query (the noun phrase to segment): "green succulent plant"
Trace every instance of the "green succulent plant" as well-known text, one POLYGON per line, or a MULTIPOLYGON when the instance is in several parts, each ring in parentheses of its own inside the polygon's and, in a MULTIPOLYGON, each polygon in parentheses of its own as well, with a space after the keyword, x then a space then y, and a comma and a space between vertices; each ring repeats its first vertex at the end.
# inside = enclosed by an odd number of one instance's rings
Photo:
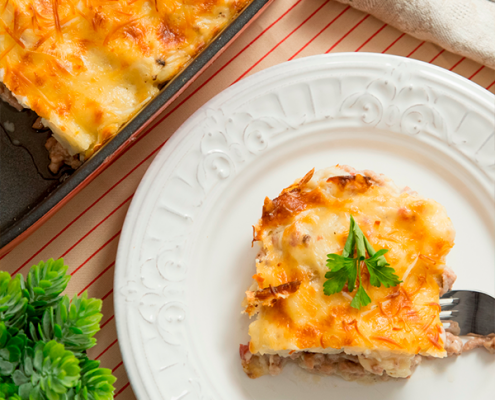
POLYGON ((32 266, 28 274, 26 281, 26 293, 29 300, 28 311, 31 316, 41 315, 47 307, 55 306, 61 299, 60 294, 65 290, 70 279, 70 276, 66 274, 68 267, 62 259, 57 260, 49 259, 46 263, 42 261, 37 265, 32 266))
POLYGON ((47 308, 44 312, 41 321, 38 325, 37 331, 32 324, 30 328, 32 336, 44 341, 55 340, 78 355, 82 355, 84 351, 92 347, 96 344, 96 340, 93 336, 98 332, 100 328, 99 323, 102 317, 101 311, 102 301, 97 299, 88 298, 86 291, 79 297, 75 296, 70 303, 68 296, 63 296, 60 302, 54 307, 47 308))
POLYGON ((74 394, 74 400, 112 400, 114 390, 113 383, 117 380, 112 374, 111 370, 104 368, 99 368, 100 362, 95 360, 90 360, 86 358, 80 361, 81 373, 81 379, 80 384, 73 390, 74 394))
POLYGON ((11 378, 9 377, 1 377, 0 380, 0 400, 21 400, 17 393, 18 393, 18 386, 14 384, 11 378))
POLYGON ((12 278, 8 272, 0 271, 0 320, 4 322, 6 326, 19 328, 25 325, 26 321, 26 311, 28 300, 23 293, 24 283, 23 276, 19 274, 12 278))
POLYGON ((0 322, 0 376, 4 377, 12 374, 19 363, 26 344, 27 338, 23 333, 12 336, 4 322, 0 322))
POLYGON ((19 395, 15 393, 10 395, 7 397, 2 397, 2 395, 0 392, 0 400, 22 400, 22 399, 19 395))
POLYGON ((74 296, 71 301, 68 296, 60 296, 70 280, 64 261, 51 259, 46 262, 41 262, 30 269, 26 280, 19 274, 13 278, 9 273, 0 271, 0 400, 112 400, 114 396, 114 383, 116 379, 110 370, 99 367, 100 362, 88 359, 86 351, 97 343, 94 336, 100 329, 102 300, 89 298, 86 292, 79 296, 74 296))
POLYGON ((35 344, 34 348, 27 348, 22 364, 22 368, 15 371, 13 375, 13 380, 15 384, 19 386, 19 394, 22 399, 31 400, 60 400, 67 399, 67 395, 70 389, 77 385, 81 376, 80 372, 79 361, 75 355, 70 351, 66 350, 63 345, 55 341, 51 341, 47 343, 40 341, 35 344))

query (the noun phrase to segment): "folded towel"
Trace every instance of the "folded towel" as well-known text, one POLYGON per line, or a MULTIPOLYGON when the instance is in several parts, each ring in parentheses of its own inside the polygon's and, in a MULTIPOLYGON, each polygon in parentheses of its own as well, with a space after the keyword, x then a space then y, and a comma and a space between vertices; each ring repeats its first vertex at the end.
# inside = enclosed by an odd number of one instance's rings
POLYGON ((338 1, 370 14, 392 26, 419 39, 434 43, 451 52, 459 54, 495 69, 495 3, 490 0, 338 0, 338 1))

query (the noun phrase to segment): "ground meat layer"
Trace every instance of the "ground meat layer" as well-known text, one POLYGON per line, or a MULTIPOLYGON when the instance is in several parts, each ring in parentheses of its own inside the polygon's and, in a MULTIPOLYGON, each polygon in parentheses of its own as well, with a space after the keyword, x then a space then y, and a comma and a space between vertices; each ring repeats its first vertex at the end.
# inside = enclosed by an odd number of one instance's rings
POLYGON ((451 320, 451 326, 446 331, 446 340, 445 349, 448 353, 448 356, 456 356, 461 354, 464 352, 472 350, 476 348, 483 348, 492 354, 495 354, 495 333, 485 336, 471 334, 467 335, 467 340, 464 344, 459 335, 460 329, 457 323, 451 320))
POLYGON ((444 347, 447 352, 448 357, 461 354, 463 350, 463 343, 461 339, 453 334, 449 332, 446 332, 446 342, 444 347))
POLYGON ((71 168, 76 169, 81 165, 81 161, 77 155, 71 156, 65 148, 53 137, 52 137, 47 140, 45 147, 49 151, 49 155, 51 162, 49 168, 55 175, 64 164, 69 165, 71 168))
POLYGON ((19 111, 23 110, 24 107, 22 106, 14 96, 10 90, 1 82, 0 83, 0 99, 1 99, 19 111))
POLYGON ((457 276, 453 270, 449 267, 445 267, 445 268, 442 275, 442 281, 440 287, 440 296, 442 296, 449 291, 450 291, 457 278, 457 276))
MULTIPOLYGON (((377 369, 372 372, 368 371, 360 364, 357 356, 342 353, 336 354, 327 354, 303 352, 296 352, 288 357, 281 357, 278 355, 254 355, 250 353, 248 345, 240 345, 240 354, 244 372, 251 378, 254 379, 267 374, 274 376, 279 374, 287 363, 294 363, 303 369, 309 372, 324 375, 336 375, 348 381, 385 381, 391 379, 396 379, 387 375, 382 368, 377 369)), ((414 369, 421 361, 421 357, 416 355, 414 369)))
POLYGON ((495 354, 495 332, 487 336, 469 335, 471 338, 463 345, 462 352, 471 350, 479 347, 483 348, 492 354, 495 354))

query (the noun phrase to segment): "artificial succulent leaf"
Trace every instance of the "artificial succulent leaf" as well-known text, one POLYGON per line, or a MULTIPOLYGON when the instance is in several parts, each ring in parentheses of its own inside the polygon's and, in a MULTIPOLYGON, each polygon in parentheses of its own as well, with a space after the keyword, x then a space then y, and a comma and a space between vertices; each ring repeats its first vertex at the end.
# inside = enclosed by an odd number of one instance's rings
POLYGON ((86 291, 80 296, 74 296, 71 303, 66 295, 55 308, 55 325, 59 325, 53 330, 57 332, 52 337, 79 356, 81 356, 88 349, 92 347, 97 343, 93 336, 101 329, 99 323, 102 317, 101 311, 102 301, 98 299, 88 298, 86 291))
POLYGON ((22 390, 18 391, 23 399, 27 392, 29 400, 39 398, 45 400, 49 400, 66 399, 68 391, 77 385, 80 379, 80 372, 79 361, 72 352, 65 349, 63 345, 53 340, 46 343, 42 341, 37 342, 31 351, 26 352, 26 357, 20 371, 17 375, 17 383, 21 384, 22 390), (27 363, 31 363, 32 368, 27 368, 27 363), (23 383, 27 377, 28 381, 23 383))
POLYGON ((19 362, 24 351, 24 347, 27 339, 25 335, 17 331, 17 336, 13 337, 4 322, 0 322, 0 336, 2 339, 0 342, 1 347, 0 350, 0 376, 8 376, 12 375, 19 362))
POLYGON ((99 361, 90 360, 86 358, 83 358, 80 363, 81 371, 81 386, 78 390, 74 400, 112 400, 114 395, 114 387, 113 385, 116 379, 112 374, 111 370, 104 368, 99 368, 99 361))
POLYGON ((57 304, 60 299, 59 295, 64 291, 70 278, 66 273, 68 268, 64 263, 63 259, 54 260, 50 258, 46 263, 42 261, 38 264, 31 267, 26 280, 26 288, 29 295, 29 300, 31 313, 35 315, 41 315, 46 308, 57 304))
POLYGON ((12 327, 19 328, 23 327, 26 321, 26 316, 27 300, 24 296, 23 289, 24 281, 23 276, 19 274, 12 278, 9 273, 0 270, 0 321, 3 321, 7 327, 12 327))

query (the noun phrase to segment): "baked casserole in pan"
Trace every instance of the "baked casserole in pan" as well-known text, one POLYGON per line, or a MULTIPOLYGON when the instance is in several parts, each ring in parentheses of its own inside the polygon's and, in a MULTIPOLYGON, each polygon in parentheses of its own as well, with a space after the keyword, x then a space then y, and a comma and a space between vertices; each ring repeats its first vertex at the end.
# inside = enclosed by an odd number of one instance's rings
POLYGON ((116 134, 125 123, 150 100, 157 95, 161 87, 175 75, 191 60, 248 4, 250 0, 136 0, 118 1, 96 0, 0 0, 0 82, 0 96, 19 109, 30 108, 42 118, 37 123, 37 128, 49 127, 54 135, 46 145, 52 159, 51 169, 54 173, 64 162, 76 168, 116 134))

